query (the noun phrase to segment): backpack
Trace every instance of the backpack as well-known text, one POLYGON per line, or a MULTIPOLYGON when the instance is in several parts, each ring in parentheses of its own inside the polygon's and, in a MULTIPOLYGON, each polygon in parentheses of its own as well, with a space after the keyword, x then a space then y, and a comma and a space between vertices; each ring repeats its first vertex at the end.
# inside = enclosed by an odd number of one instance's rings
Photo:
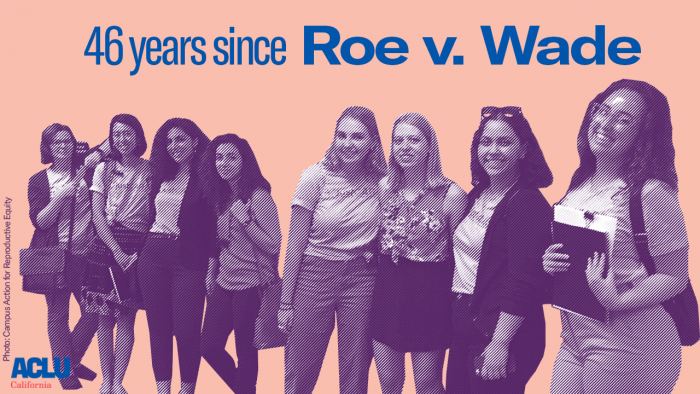
MULTIPOLYGON (((698 311, 698 303, 690 281, 688 283, 684 290, 670 299, 661 303, 664 308, 674 321, 682 346, 692 346, 700 340, 700 321, 698 311)), ((648 248, 648 240, 644 220, 641 194, 641 190, 630 196, 630 216, 635 246, 640 258, 644 265, 649 275, 655 274, 656 270, 653 259, 648 248)))

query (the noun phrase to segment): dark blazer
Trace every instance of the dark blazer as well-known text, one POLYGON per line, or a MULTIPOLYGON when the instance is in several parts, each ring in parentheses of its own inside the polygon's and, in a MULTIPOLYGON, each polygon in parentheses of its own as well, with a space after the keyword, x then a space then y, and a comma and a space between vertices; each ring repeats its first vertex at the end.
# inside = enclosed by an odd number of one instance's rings
MULTIPOLYGON (((519 332, 528 330, 527 325, 544 331, 544 317, 542 304, 545 299, 545 289, 548 285, 549 277, 543 270, 542 255, 551 242, 551 223, 553 215, 552 208, 538 189, 529 187, 519 182, 510 189, 496 207, 486 231, 479 262, 474 293, 470 300, 469 311, 475 326, 488 340, 493 334, 501 312, 527 317, 519 332)), ((484 189, 476 187, 469 193, 470 201, 467 212, 471 210, 474 201, 484 189)))
MULTIPOLYGON (((178 225, 180 232, 178 240, 183 258, 182 262, 187 269, 207 271, 209 257, 218 257, 218 247, 216 241, 216 225, 217 221, 215 211, 205 199, 196 170, 190 176, 178 215, 178 225)), ((151 195, 152 219, 155 222, 155 199, 164 180, 153 181, 153 187, 151 195)))

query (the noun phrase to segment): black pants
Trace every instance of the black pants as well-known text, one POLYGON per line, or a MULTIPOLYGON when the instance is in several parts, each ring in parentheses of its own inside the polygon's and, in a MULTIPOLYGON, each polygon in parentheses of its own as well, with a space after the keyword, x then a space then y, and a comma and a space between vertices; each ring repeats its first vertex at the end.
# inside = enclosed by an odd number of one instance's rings
POLYGON ((200 335, 206 290, 205 285, 206 271, 185 269, 178 260, 179 244, 175 241, 164 239, 149 239, 147 241, 137 268, 140 287, 145 307, 149 329, 152 363, 156 381, 164 381, 172 379, 173 333, 177 341, 181 380, 187 383, 194 383, 197 379, 201 356, 200 347, 200 335))
POLYGON ((463 295, 453 301, 453 341, 449 352, 446 381, 446 393, 451 394, 475 394, 480 393, 489 394, 493 393, 506 394, 524 393, 527 383, 536 370, 544 354, 545 342, 544 314, 527 317, 512 340, 509 349, 510 357, 515 357, 516 371, 505 378, 494 380, 484 380, 475 373, 474 359, 479 356, 490 342, 490 337, 486 336, 473 325, 473 317, 469 312, 469 295, 463 295))
POLYGON ((202 331, 202 354, 204 358, 231 389, 237 394, 255 394, 258 371, 258 351, 254 345, 255 321, 259 311, 261 301, 257 287, 242 290, 232 291, 227 290, 216 284, 212 292, 208 297, 207 308, 202 331), (232 331, 235 331, 236 352, 238 360, 238 367, 233 359, 225 349, 227 341, 232 331))

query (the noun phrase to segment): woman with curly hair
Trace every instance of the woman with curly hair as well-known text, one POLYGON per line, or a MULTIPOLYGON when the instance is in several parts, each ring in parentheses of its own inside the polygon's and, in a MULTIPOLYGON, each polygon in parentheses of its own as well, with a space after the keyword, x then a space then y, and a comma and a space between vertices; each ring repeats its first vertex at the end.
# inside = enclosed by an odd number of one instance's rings
POLYGON ((146 311, 149 330, 152 362, 159 394, 170 393, 172 371, 173 333, 177 341, 181 381, 181 394, 194 394, 201 356, 200 335, 206 290, 205 281, 209 259, 215 255, 216 219, 214 211, 204 196, 197 170, 200 159, 210 141, 193 121, 186 119, 174 118, 165 122, 158 130, 153 142, 150 160, 153 171, 153 184, 151 199, 155 214, 155 220, 150 228, 137 269, 139 283, 146 311))
MULTIPOLYGON (((688 285, 688 241, 683 217, 678 198, 678 181, 675 169, 670 110, 666 97, 646 81, 620 80, 611 85, 590 103, 579 132, 577 142, 581 165, 573 175, 569 189, 559 204, 571 208, 617 218, 617 223, 611 250, 590 256, 586 274, 590 289, 608 313, 607 323, 561 310, 563 341, 555 364, 551 385, 551 393, 671 393, 678 377, 681 365, 681 344, 677 330, 671 317, 660 303, 680 293, 688 285), (642 218, 646 228, 648 248, 657 272, 648 272, 636 248, 631 225, 630 203, 641 198, 642 218)), ((568 255, 561 253, 562 243, 549 246, 543 257, 543 268, 550 274, 569 270, 568 255)))

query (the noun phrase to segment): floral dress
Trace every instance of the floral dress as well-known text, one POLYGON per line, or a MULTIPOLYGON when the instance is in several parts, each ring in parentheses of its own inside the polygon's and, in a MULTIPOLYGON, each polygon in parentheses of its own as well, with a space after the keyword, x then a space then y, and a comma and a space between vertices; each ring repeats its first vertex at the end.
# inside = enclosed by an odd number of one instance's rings
POLYGON ((400 193, 390 193, 382 199, 383 220, 379 230, 380 258, 377 282, 375 288, 371 325, 373 338, 397 351, 403 352, 440 350, 448 348, 451 338, 451 321, 450 296, 454 261, 450 242, 451 236, 446 213, 443 208, 449 185, 422 191, 414 201, 407 201, 400 193))

